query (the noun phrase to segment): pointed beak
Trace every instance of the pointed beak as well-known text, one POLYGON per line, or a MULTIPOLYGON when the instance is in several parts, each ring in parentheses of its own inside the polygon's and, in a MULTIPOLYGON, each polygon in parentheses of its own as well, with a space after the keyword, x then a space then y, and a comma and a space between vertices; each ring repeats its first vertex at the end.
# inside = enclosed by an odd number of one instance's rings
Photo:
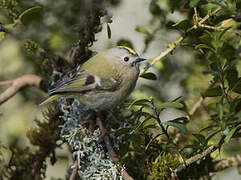
POLYGON ((138 63, 146 60, 148 59, 142 58, 138 58, 133 62, 138 63))

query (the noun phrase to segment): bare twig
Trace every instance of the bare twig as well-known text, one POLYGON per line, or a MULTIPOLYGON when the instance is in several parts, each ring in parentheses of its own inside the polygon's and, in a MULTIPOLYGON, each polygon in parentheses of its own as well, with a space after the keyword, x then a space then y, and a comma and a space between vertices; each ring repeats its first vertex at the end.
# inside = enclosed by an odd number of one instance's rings
POLYGON ((190 117, 191 116, 192 116, 201 105, 203 103, 204 99, 205 98, 201 97, 199 99, 188 113, 190 117))
POLYGON ((0 86, 10 85, 10 87, 5 90, 5 91, 0 94, 0 105, 2 104, 15 95, 22 87, 29 86, 34 86, 39 88, 40 87, 40 83, 42 79, 42 78, 36 75, 28 74, 30 75, 24 75, 13 80, 4 81, 0 82, 0 86))
MULTIPOLYGON (((117 155, 114 150, 110 139, 107 133, 106 133, 107 131, 104 126, 102 121, 103 117, 101 113, 98 113, 98 115, 96 121, 97 125, 98 125, 101 132, 104 136, 103 138, 110 156, 113 162, 118 163, 120 163, 120 161, 117 155)), ((120 173, 124 180, 134 180, 127 172, 125 169, 122 169, 120 172, 120 173)))

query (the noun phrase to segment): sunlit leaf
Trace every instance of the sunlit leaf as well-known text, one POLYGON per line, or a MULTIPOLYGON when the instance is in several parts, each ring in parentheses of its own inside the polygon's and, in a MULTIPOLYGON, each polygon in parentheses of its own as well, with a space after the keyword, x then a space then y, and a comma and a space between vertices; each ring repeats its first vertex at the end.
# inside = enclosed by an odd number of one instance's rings
POLYGON ((190 20, 183 20, 177 23, 172 25, 172 27, 173 27, 180 30, 186 31, 190 26, 190 20))
POLYGON ((178 102, 166 102, 164 103, 159 104, 159 108, 182 108, 183 106, 184 105, 178 102))
POLYGON ((221 129, 217 129, 213 131, 208 135, 208 137, 206 139, 207 144, 209 140, 220 132, 221 132, 221 129))
POLYGON ((229 132, 225 138, 225 142, 226 144, 229 143, 230 140, 236 131, 238 127, 237 125, 236 127, 235 127, 231 130, 229 132))
POLYGON ((150 103, 150 100, 146 99, 139 99, 141 100, 136 100, 130 104, 129 108, 128 106, 129 109, 134 106, 143 106, 147 104, 148 103, 150 103))
POLYGON ((186 123, 180 122, 180 118, 179 118, 169 121, 164 122, 164 124, 169 125, 167 126, 177 127, 175 128, 179 129, 179 131, 185 134, 187 134, 188 131, 187 130, 186 123))
POLYGON ((221 40, 225 33, 230 29, 231 29, 231 27, 227 27, 229 28, 224 29, 220 34, 218 38, 220 40, 221 40))

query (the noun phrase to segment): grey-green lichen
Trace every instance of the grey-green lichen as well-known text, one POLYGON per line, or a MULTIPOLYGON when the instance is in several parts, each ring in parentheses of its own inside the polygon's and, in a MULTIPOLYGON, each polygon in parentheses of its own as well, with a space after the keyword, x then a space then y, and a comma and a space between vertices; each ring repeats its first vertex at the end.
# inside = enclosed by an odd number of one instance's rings
POLYGON ((81 125, 81 121, 88 120, 94 116, 93 111, 92 111, 82 104, 76 99, 70 99, 62 98, 59 100, 61 105, 61 109, 63 113, 63 118, 65 122, 63 126, 61 126, 61 137, 64 141, 68 143, 74 152, 73 155, 74 159, 78 160, 78 174, 81 180, 121 180, 122 178, 119 173, 116 165, 112 161, 109 156, 104 143, 101 137, 101 133, 98 128, 90 135, 86 126, 85 125, 81 125))

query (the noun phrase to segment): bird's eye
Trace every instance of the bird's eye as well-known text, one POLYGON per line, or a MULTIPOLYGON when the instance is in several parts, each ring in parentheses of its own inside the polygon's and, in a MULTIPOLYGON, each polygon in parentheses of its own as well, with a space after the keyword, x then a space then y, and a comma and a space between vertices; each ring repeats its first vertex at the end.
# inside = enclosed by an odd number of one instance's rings
POLYGON ((129 57, 124 57, 124 61, 126 62, 129 61, 129 57))

